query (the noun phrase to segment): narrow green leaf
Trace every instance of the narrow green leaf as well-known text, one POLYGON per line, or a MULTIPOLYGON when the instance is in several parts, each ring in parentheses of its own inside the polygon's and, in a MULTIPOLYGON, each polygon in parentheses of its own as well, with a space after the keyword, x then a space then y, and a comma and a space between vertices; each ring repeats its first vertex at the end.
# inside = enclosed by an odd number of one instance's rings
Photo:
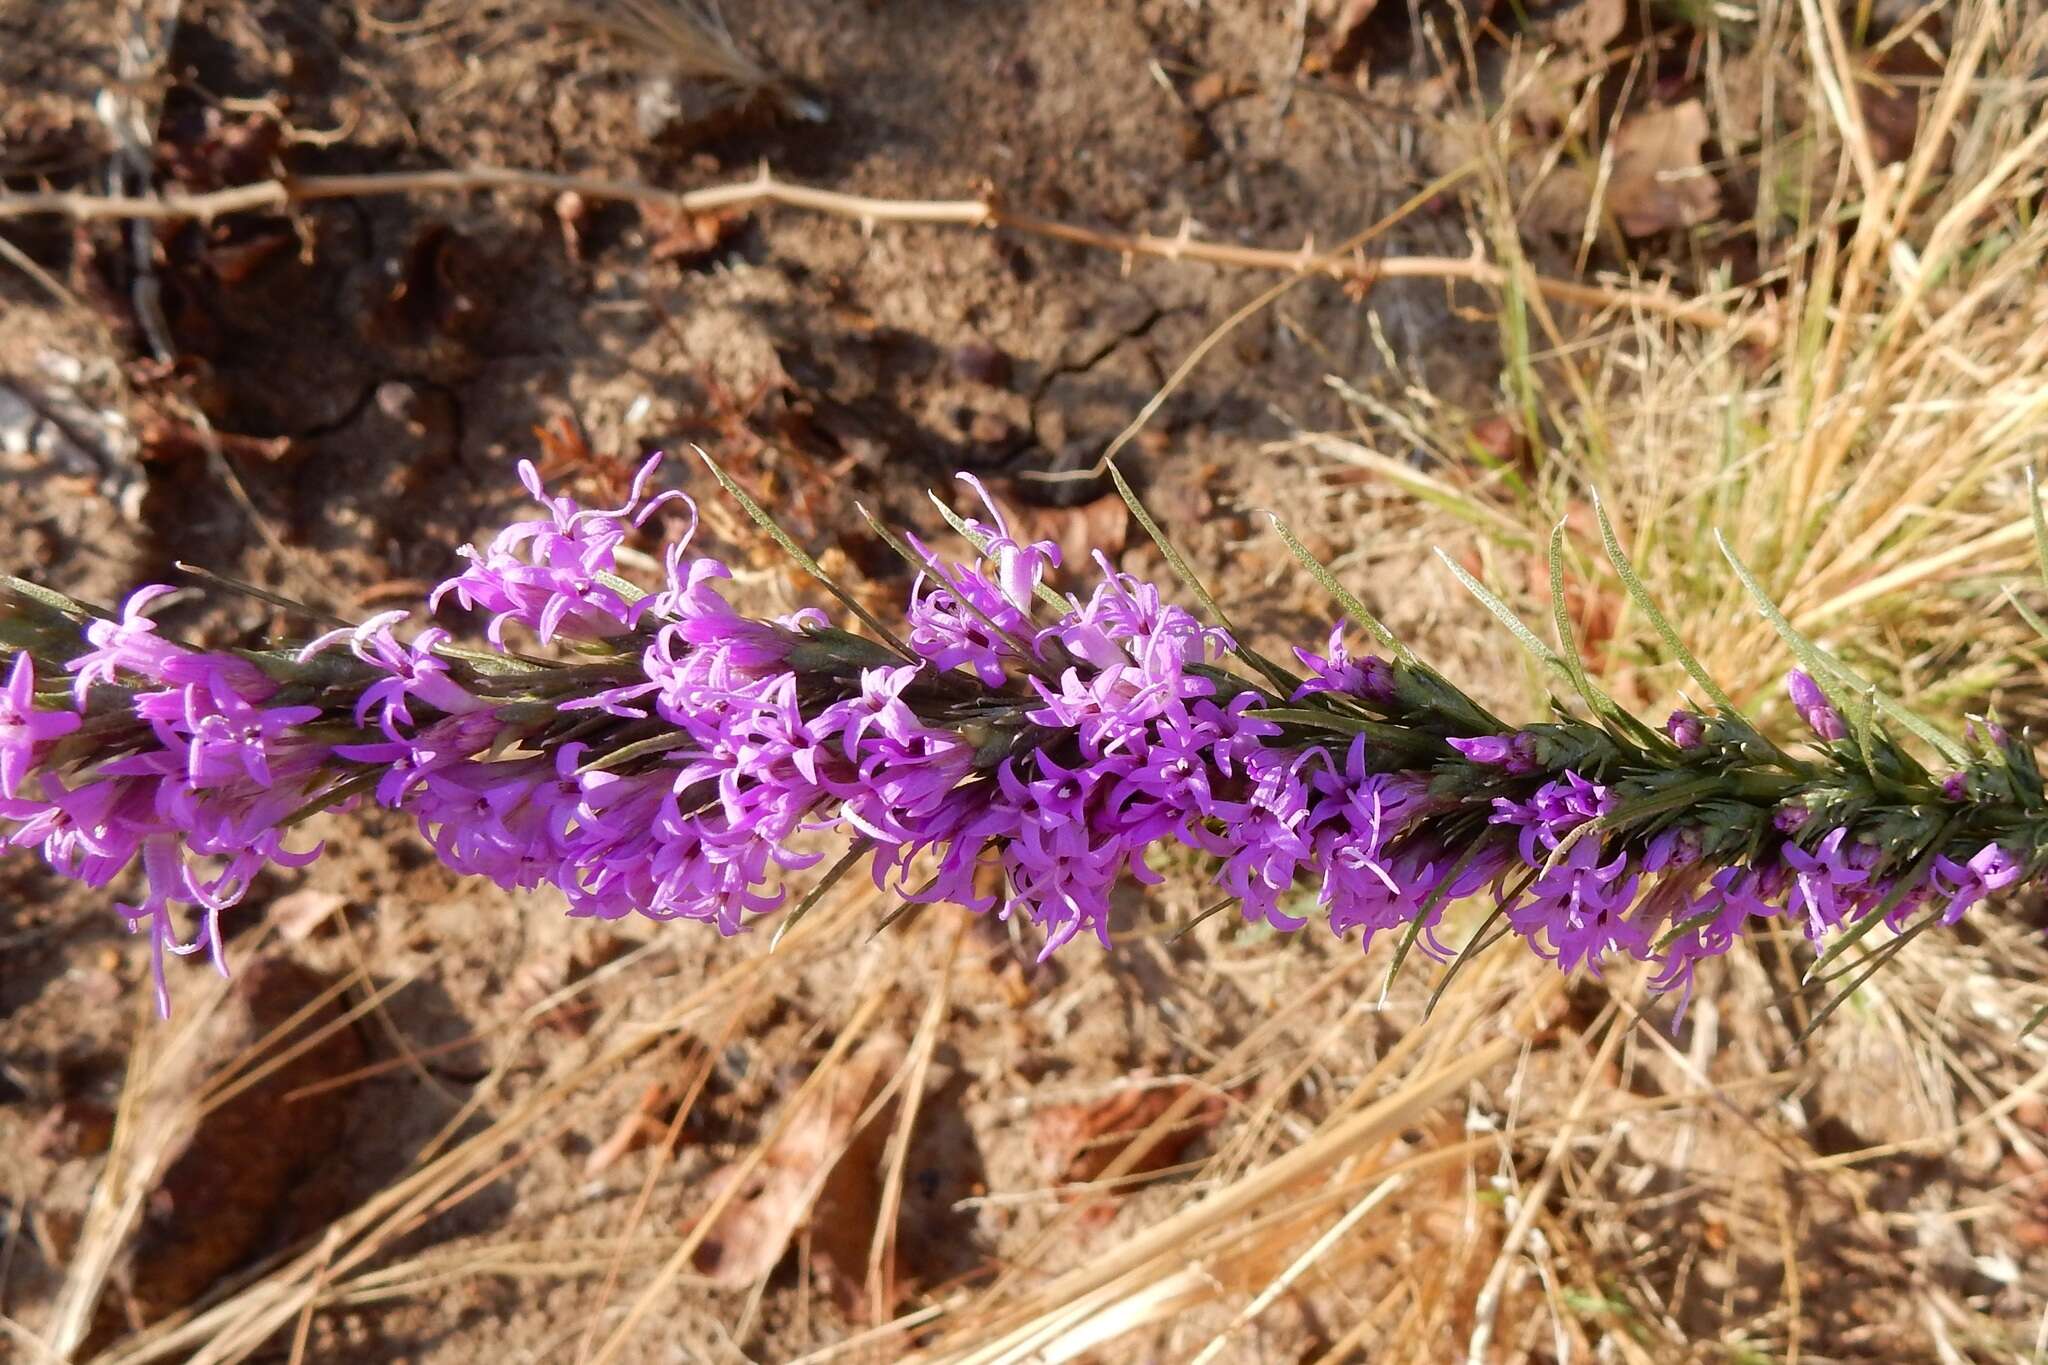
POLYGON ((785 936, 852 867, 872 849, 872 842, 864 839, 855 842, 789 913, 781 918, 770 941, 769 952, 773 953, 785 936))
POLYGON ((1569 678, 1569 671, 1555 651, 1520 620, 1511 608, 1439 548, 1435 553, 1462 585, 1482 603, 1537 660, 1569 678))
POLYGON ((2025 605, 2010 586, 2003 590, 2006 599, 2027 625, 2043 639, 2048 641, 2048 623, 2041 616, 2025 605))
POLYGON ((1608 829, 1623 829, 1649 816, 1691 805, 1699 798, 1729 792, 1729 786, 1725 775, 1715 773, 1703 775, 1650 794, 1619 803, 1595 821, 1608 829))
POLYGON ((1832 979, 1830 968, 1864 937, 1925 880, 1958 820, 1956 815, 1947 818, 1901 877, 1897 879, 1876 907, 1828 946, 1804 975, 1807 981, 1832 979))
POLYGON ((1660 955, 1668 951, 1677 941, 1693 931, 1707 927, 1720 915, 1722 909, 1716 908, 1688 918, 1672 926, 1658 939, 1653 948, 1653 953, 1660 955))
POLYGON ((1386 1002, 1393 984, 1414 944, 1419 938, 1430 916, 1446 899, 1452 886, 1481 852, 1481 843, 1475 842, 1468 845, 1466 850, 1421 905, 1398 946, 1383 983, 1380 998, 1382 1006, 1386 1002))
POLYGON ((1238 897, 1233 896, 1222 899, 1201 911, 1184 925, 1172 933, 1166 941, 1169 945, 1178 942, 1201 924, 1237 903, 1238 897))
POLYGON ((1899 725, 1921 739, 1952 762, 1962 766, 1970 760, 1965 748, 1923 717, 1885 694, 1828 651, 1815 646, 1815 652, 1842 682, 1863 692, 1869 704, 1899 725))
POLYGON ((307 801, 289 813, 279 822, 281 827, 292 827, 311 816, 341 803, 356 795, 374 790, 382 775, 381 770, 372 770, 349 778, 307 801))
POLYGON ((927 893, 936 882, 936 877, 928 880, 919 891, 904 899, 877 922, 866 941, 871 942, 892 926, 914 911, 921 911, 929 907, 930 902, 917 899, 927 893))
POLYGON ((1292 724, 1348 736, 1366 735, 1375 751, 1403 751, 1421 761, 1450 756, 1452 750, 1440 739, 1406 728, 1326 709, 1306 707, 1247 708, 1246 717, 1281 724, 1292 724))
POLYGON ((670 751, 694 743, 694 738, 686 733, 673 733, 653 737, 628 744, 589 761, 576 769, 576 775, 605 771, 622 766, 638 758, 670 751))
POLYGON ((1417 663, 1416 656, 1352 593, 1336 577, 1332 571, 1309 552, 1292 531, 1277 515, 1269 512, 1268 517, 1289 550, 1341 607, 1347 617, 1369 633, 1384 647, 1406 662, 1417 663))
POLYGON ((1265 676, 1286 694, 1290 694, 1303 681, 1245 645, 1238 631, 1220 606, 1201 583, 1177 548, 1169 541, 1144 507, 1115 461, 1107 462, 1107 470, 1117 490, 1137 521, 1160 550, 1174 574, 1210 615, 1229 632, 1237 654, 1250 666, 1265 676))
MULTIPOLYGON (((1035 652, 1030 645, 1007 631, 975 603, 967 598, 956 594, 954 599, 960 607, 972 615, 994 635, 1008 645, 1012 653, 1043 677, 1051 679, 1051 671, 1040 665, 1035 652)), ((911 546, 863 505, 856 501, 855 506, 868 525, 887 546, 920 572, 934 572, 933 562, 919 556, 911 546)))
POLYGON ((1524 876, 1512 890, 1502 896, 1494 908, 1476 928, 1447 967, 1425 1003, 1423 1019, 1429 1018, 1453 979, 1466 964, 1510 932, 1505 928, 1488 939, 1487 934, 1495 923, 1504 919, 1508 909, 1534 881, 1536 876, 1533 872, 1524 876))
POLYGON ((83 622, 88 616, 104 619, 116 619, 114 613, 106 609, 88 604, 33 582, 0 572, 0 588, 10 591, 73 622, 83 622))
MULTIPOLYGON (((927 497, 950 527, 972 545, 978 553, 986 556, 991 542, 988 537, 977 532, 933 491, 927 489, 927 497)), ((1036 585, 1035 597, 1056 612, 1065 613, 1071 604, 1045 583, 1041 582, 1036 585)))
POLYGON ((872 631, 905 659, 914 662, 916 657, 893 632, 832 579, 809 553, 803 550, 744 489, 739 486, 707 452, 698 446, 697 452, 722 487, 775 542, 872 631))
POLYGON ((1801 634, 1785 616, 1719 531, 1715 533, 1716 543, 1767 620, 1790 647, 1796 658, 1831 701, 1845 685, 1856 690, 1855 707, 1842 707, 1845 712, 1866 711, 1873 705, 1955 763, 1967 763, 1968 756, 1961 746, 1914 713, 1889 698, 1801 634))
POLYGON ((1940 920, 1937 915, 1928 915, 1871 955, 1869 966, 1819 1011, 1797 1037, 1794 1044, 1803 1045, 1838 1008, 1850 998, 1909 943, 1914 938, 1940 920))
POLYGON ((1653 731, 1595 687, 1586 671, 1570 617, 1564 574, 1565 522, 1561 520, 1554 527, 1548 550, 1548 564, 1554 626, 1562 653, 1562 661, 1570 680, 1591 713, 1605 721, 1618 738, 1625 734, 1655 750, 1669 751, 1671 746, 1664 736, 1653 731))
POLYGON ((1740 718, 1740 710, 1694 655, 1651 596, 1624 551, 1597 493, 1593 498, 1593 506, 1607 553, 1631 598, 1652 624, 1670 653, 1710 700, 1728 717, 1740 718))
POLYGON ((2038 1029, 2044 1022, 2048 1022, 2048 1005, 2044 1005, 2035 1011, 2020 1031, 2019 1037, 2024 1038, 2038 1029))
POLYGON ((2048 516, 2044 516, 2036 471, 2030 466, 2026 471, 2025 478, 2038 567, 2044 586, 2048 586, 2048 516))

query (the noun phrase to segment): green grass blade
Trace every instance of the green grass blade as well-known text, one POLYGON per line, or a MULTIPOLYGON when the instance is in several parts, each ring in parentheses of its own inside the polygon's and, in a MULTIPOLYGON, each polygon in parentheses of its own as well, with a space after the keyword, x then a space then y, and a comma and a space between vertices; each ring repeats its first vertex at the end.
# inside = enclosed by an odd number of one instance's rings
POLYGON ((1504 625, 1514 637, 1533 657, 1569 680, 1570 672, 1561 657, 1523 622, 1509 606, 1440 548, 1435 553, 1462 585, 1504 625))
POLYGON ((1854 707, 1841 707, 1853 725, 1861 714, 1863 727, 1868 725, 1867 713, 1873 706, 1937 750, 1952 762, 1968 763, 1968 754, 1960 745, 1913 712, 1896 702, 1802 635, 1785 616, 1719 531, 1715 532, 1716 543, 1767 620, 1790 647, 1796 658, 1831 701, 1843 688, 1853 689, 1854 707))
POLYGON ((1548 550, 1548 568, 1554 627, 1558 640, 1563 664, 1575 688, 1593 715, 1605 720, 1619 739, 1625 733, 1638 743, 1669 751, 1669 740, 1653 731, 1594 686, 1586 670, 1584 660, 1577 643, 1565 589, 1564 560, 1566 523, 1560 520, 1554 527, 1548 550))
POLYGON ((1842 682, 1862 690, 1869 704, 1899 725, 1923 740, 1946 758, 1960 766, 1968 764, 1970 756, 1964 747, 1917 713, 1882 692, 1829 652, 1816 646, 1815 651, 1842 682))
MULTIPOLYGON (((934 492, 927 489, 927 497, 950 527, 985 557, 989 552, 990 539, 975 530, 934 492)), ((1036 598, 1056 612, 1064 613, 1070 609, 1071 604, 1045 583, 1041 582, 1036 585, 1036 598)), ((870 525, 875 520, 870 516, 870 525)))
POLYGON ((1210 615, 1230 633, 1235 652, 1250 666, 1268 678, 1288 696, 1303 681, 1245 645, 1238 631, 1220 606, 1201 583, 1178 550, 1167 538, 1138 498, 1117 464, 1110 460, 1107 470, 1117 490, 1134 517, 1159 549, 1174 574, 1210 615))
POLYGON ((1268 517, 1289 550, 1341 607, 1347 616, 1370 634, 1384 647, 1406 662, 1415 664, 1416 658, 1368 608, 1338 580, 1332 571, 1309 552, 1292 531, 1277 515, 1269 512, 1268 517))
POLYGON ((1795 1040, 1795 1045, 1802 1045, 1814 1035, 1824 1022, 1908 944, 1921 933, 1939 921, 1939 915, 1930 915, 1909 928, 1892 941, 1873 953, 1866 969, 1831 999, 1809 1022, 1795 1040))
POLYGON ((2048 588, 2048 516, 2044 516, 2036 472, 2031 466, 2026 471, 2025 477, 2037 564, 2044 586, 2048 588))
POLYGON ((1902 876, 1896 880, 1885 896, 1872 911, 1829 945, 1806 973, 1806 980, 1831 979, 1830 969, 1858 942, 1865 936, 1925 880, 1957 822, 1953 814, 1941 826, 1902 876))
POLYGON ((699 447, 697 453, 723 488, 774 541, 883 641, 909 661, 916 662, 916 657, 891 630, 856 600, 828 575, 811 555, 800 547, 747 492, 736 483, 709 454, 699 447))
POLYGON ((1380 1001, 1383 1006, 1408 955, 1421 935, 1431 914, 1446 901, 1451 888, 1480 853, 1480 844, 1474 843, 1467 848, 1421 905, 1399 944, 1382 985, 1380 1001))
POLYGON ((1624 551, 1597 493, 1592 501, 1607 554, 1632 600, 1650 622, 1670 653, 1710 700, 1727 716, 1740 717, 1740 709, 1712 677, 1686 644, 1651 596, 1624 551))

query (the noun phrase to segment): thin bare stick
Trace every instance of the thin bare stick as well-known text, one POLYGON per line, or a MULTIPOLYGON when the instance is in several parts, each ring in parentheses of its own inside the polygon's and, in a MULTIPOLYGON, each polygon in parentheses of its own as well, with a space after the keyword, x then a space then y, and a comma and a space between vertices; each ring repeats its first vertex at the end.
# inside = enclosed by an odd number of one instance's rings
MULTIPOLYGON (((683 192, 638 182, 569 176, 515 168, 481 166, 441 170, 279 178, 203 193, 123 196, 61 191, 0 195, 0 220, 41 215, 86 219, 212 220, 233 213, 272 210, 329 199, 491 190, 572 191, 586 198, 655 203, 694 213, 773 204, 859 221, 867 228, 882 223, 960 226, 1010 231, 1131 257, 1138 256, 1346 280, 1439 279, 1499 288, 1509 278, 1503 267, 1479 257, 1319 255, 1310 242, 1293 251, 1196 241, 1185 227, 1174 235, 1099 229, 1005 209, 993 195, 954 200, 896 200, 842 193, 778 180, 764 167, 750 179, 683 192)), ((1544 295, 1561 303, 1596 309, 1623 308, 1710 330, 1730 329, 1767 337, 1776 326, 1766 315, 1735 313, 1663 290, 1624 288, 1537 276, 1527 281, 1544 295)))

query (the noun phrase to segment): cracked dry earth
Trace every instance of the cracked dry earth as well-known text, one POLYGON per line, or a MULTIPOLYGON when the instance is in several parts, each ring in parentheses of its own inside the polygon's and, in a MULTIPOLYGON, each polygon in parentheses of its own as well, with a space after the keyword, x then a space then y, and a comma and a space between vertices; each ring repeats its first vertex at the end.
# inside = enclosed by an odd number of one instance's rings
MULTIPOLYGON (((6 234, 55 286, 0 268, 0 537, 10 566, 101 603, 189 561, 350 616, 413 600, 521 502, 512 464, 539 451, 585 496, 600 497, 635 453, 698 442, 720 454, 826 560, 898 596, 904 575, 854 515, 855 501, 925 531, 937 523, 921 496, 960 468, 980 473, 1056 538, 1124 547, 1125 517, 1098 482, 1035 483, 1029 473, 1085 469, 1209 332, 1273 280, 952 228, 879 229, 784 210, 684 223, 622 205, 510 194, 367 198, 160 229, 151 244, 165 335, 138 321, 128 241, 116 224, 9 223, 6 234)), ((1283 247, 1339 240, 1400 205, 1425 181, 1398 120, 1273 80, 1299 57, 1293 8, 1051 0, 1033 5, 759 3, 728 6, 740 40, 818 95, 828 119, 800 125, 665 101, 644 55, 487 5, 188 0, 152 95, 157 179, 199 191, 272 173, 372 173, 477 163, 694 187, 752 172, 906 199, 994 193, 1044 216, 1283 247)), ((173 1298, 315 1229, 398 1173, 513 1040, 463 1041, 652 931, 565 925, 545 901, 459 884, 377 813, 325 822, 331 853, 304 878, 266 883, 245 907, 243 930, 297 894, 345 906, 349 928, 289 935, 290 970, 419 979, 348 1037, 387 1058, 400 1038, 431 1060, 380 1071, 319 1111, 331 1142, 222 1179, 223 1222, 225 1244, 170 1252, 173 1298)), ((1160 409, 1128 465, 1227 598, 1269 592, 1237 564, 1252 508, 1299 496, 1303 470, 1260 453, 1260 442, 1344 420, 1324 376, 1372 388, 1386 347, 1443 394, 1482 392, 1494 382, 1493 332, 1431 283, 1381 284, 1367 309, 1329 281, 1309 281, 1230 334, 1160 409)), ((9 1151, 0 1309, 36 1322, 74 1242, 145 987, 146 966, 105 905, 13 857, 0 864, 0 1150, 9 1151)), ((1075 1023, 1053 1064, 989 992, 989 1055, 955 1058, 958 1082, 933 1084, 931 1179, 907 1196, 942 1230, 967 1192, 1044 1182, 974 1075, 1060 1073, 1070 1087, 1175 1053, 1130 1024, 1152 983, 1117 975, 1106 989, 1127 1007, 1075 1023)), ((112 144, 92 102, 115 77, 126 5, 3 0, 0 15, 0 175, 91 188, 112 144)), ((570 1279, 522 1288, 477 1280, 422 1303, 322 1314, 310 1343, 322 1359, 547 1359, 590 1306, 590 1286, 570 1279)), ((615 1231, 640 1177, 584 1182, 584 1160, 616 1116, 609 1108, 417 1235, 419 1245, 530 1226, 550 1238, 615 1231)), ((721 1065, 707 1119, 730 1147, 823 1045, 805 1003, 763 1004, 721 1065)), ((291 623, 261 601, 195 594, 162 613, 168 624, 218 643, 242 643, 291 623)), ((1450 205, 1408 218, 1380 243, 1387 252, 1462 253, 1464 221, 1450 205)), ((101 1341, 172 1306, 131 1272, 100 1330, 101 1341)), ((708 971, 718 943, 676 943, 655 992, 708 971)), ((746 586, 764 606, 787 605, 791 575, 765 555, 746 586)), ((660 1186, 671 1221, 709 1158, 691 1158, 660 1186)), ((973 1256, 920 1267, 932 1279, 963 1273, 994 1243, 985 1212, 973 1256)), ((260 997, 237 1005, 243 1042, 270 1008, 260 997)), ((1131 537, 1132 567, 1159 567, 1131 537)))

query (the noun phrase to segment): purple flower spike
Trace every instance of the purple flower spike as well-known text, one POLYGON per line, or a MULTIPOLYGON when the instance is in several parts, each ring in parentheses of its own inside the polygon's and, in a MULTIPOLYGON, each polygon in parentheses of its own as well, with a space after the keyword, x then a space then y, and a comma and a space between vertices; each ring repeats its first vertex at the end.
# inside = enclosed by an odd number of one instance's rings
POLYGON ((1538 771, 1534 737, 1526 733, 1519 732, 1510 734, 1448 739, 1448 743, 1472 762, 1501 768, 1513 775, 1524 775, 1538 771))
POLYGON ((1788 691, 1795 708, 1808 726, 1822 741, 1831 743, 1845 739, 1847 732, 1841 717, 1812 677, 1802 670, 1795 669, 1787 674, 1788 691))
POLYGON ((29 654, 18 655, 4 689, 0 689, 0 795, 11 799, 21 793, 38 758, 38 748, 77 730, 83 721, 75 712, 38 710, 34 703, 34 668, 29 654))
POLYGON ((1933 881, 1939 893, 1949 898, 1943 913, 1943 923, 1954 924, 1973 906, 1991 893, 2011 886, 2022 877, 2025 865, 1995 842, 1985 845, 1965 863, 1960 864, 1947 857, 1937 858, 1933 868, 1933 881))
MULTIPOLYGON (((696 519, 662 549, 660 582, 636 587, 615 572, 628 536, 681 493, 656 491, 651 459, 618 509, 590 509, 545 488, 531 463, 519 473, 539 512, 466 549, 463 569, 432 593, 487 614, 490 651, 457 648, 436 625, 401 639, 408 615, 394 610, 303 644, 207 651, 166 637, 146 613, 170 588, 144 587, 112 619, 0 580, 0 849, 33 848, 58 873, 97 887, 140 887, 120 912, 147 941, 161 1003, 172 956, 222 957, 223 916, 266 869, 302 867, 320 852, 291 838, 300 815, 370 797, 408 817, 445 865, 513 889, 550 888, 576 917, 688 919, 737 935, 787 904, 800 873, 840 847, 871 856, 875 885, 899 896, 1030 921, 1045 956, 1084 936, 1108 945, 1121 896, 1158 879, 1175 850, 1200 854, 1247 919, 1289 933, 1320 913, 1338 936, 1412 931, 1425 954, 1454 956, 1438 935, 1452 901, 1483 894, 1531 950, 1568 971, 1629 957, 1651 963, 1658 988, 1690 992, 1695 971, 1763 919, 1793 919, 1817 943, 1889 906, 1894 928, 1935 908, 1950 921, 2037 867, 2048 818, 2033 802, 2024 736, 1991 735, 2003 751, 1939 783, 1908 762, 1874 776, 1840 748, 1797 760, 1712 741, 1722 723, 1686 708, 1664 723, 1673 746, 1556 711, 1543 724, 1504 729, 1440 676, 1350 652, 1341 620, 1320 647, 1295 649, 1305 681, 1232 662, 1233 640, 1096 553, 1093 590, 1057 598, 1045 590, 1059 548, 1022 540, 976 479, 986 519, 966 523, 975 552, 948 561, 911 538, 918 569, 901 642, 854 639, 818 609, 767 619, 730 599, 732 569, 689 548, 696 519), (1897 898, 1891 868, 1942 831, 1926 883, 1897 898), (533 658, 507 644, 508 627, 567 646, 564 659, 533 658)), ((1791 700, 1822 746, 1845 739, 1843 719, 1807 673, 1791 673, 1791 700)))
POLYGON ((1319 655, 1298 647, 1294 651, 1295 657, 1308 671, 1310 676, 1293 694, 1292 700, 1299 700, 1318 693, 1334 692, 1354 696, 1379 705, 1389 704, 1396 698, 1393 671, 1384 659, 1370 655, 1352 658, 1345 641, 1346 622, 1339 620, 1330 633, 1324 654, 1319 655))
POLYGON ((1829 832, 1810 852, 1789 842, 1780 854, 1794 875, 1792 895, 1788 904, 1789 913, 1804 916, 1806 935, 1816 944, 1846 920, 1855 897, 1871 881, 1871 867, 1877 859, 1874 847, 1853 844, 1845 854, 1842 847, 1849 831, 1840 827, 1829 832))
POLYGON ((1665 727, 1667 735, 1678 748, 1685 750, 1697 749, 1704 741, 1704 718, 1693 712, 1681 709, 1673 711, 1667 719, 1665 727))

